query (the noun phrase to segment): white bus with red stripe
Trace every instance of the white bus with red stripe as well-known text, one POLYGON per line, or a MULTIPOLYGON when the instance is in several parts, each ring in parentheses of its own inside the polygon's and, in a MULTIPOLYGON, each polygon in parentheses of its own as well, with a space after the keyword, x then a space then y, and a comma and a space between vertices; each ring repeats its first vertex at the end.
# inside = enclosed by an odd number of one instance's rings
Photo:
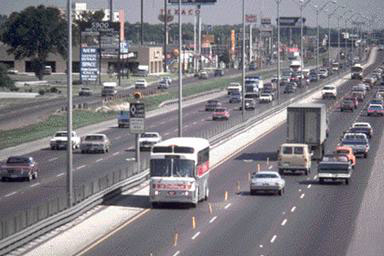
POLYGON ((178 203, 190 203, 196 206, 199 201, 208 199, 209 193, 208 179, 210 170, 209 165, 209 155, 210 145, 208 140, 202 138, 188 137, 176 137, 158 143, 153 146, 151 151, 150 168, 150 201, 154 207, 159 203, 173 202, 178 203))

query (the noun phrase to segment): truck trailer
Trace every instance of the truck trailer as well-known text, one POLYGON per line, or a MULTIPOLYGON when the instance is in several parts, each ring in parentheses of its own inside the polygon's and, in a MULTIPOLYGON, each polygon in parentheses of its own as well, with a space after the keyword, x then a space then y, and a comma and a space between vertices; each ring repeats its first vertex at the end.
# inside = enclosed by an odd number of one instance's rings
POLYGON ((326 106, 323 104, 314 104, 293 104, 287 107, 287 143, 300 143, 308 145, 312 153, 312 158, 320 160, 324 154, 324 146, 327 136, 327 121, 326 106))

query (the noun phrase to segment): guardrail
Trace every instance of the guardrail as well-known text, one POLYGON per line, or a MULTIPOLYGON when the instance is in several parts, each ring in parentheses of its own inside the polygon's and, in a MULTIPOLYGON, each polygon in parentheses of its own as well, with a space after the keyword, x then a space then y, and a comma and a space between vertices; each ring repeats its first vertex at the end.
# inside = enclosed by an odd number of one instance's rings
MULTIPOLYGON (((137 185, 141 183, 149 177, 148 162, 144 158, 141 162, 141 170, 137 172, 137 165, 134 163, 126 168, 110 172, 109 174, 94 180, 88 183, 76 186, 74 190, 74 197, 75 205, 69 208, 67 202, 67 197, 64 195, 53 199, 40 205, 19 212, 11 216, 0 221, 0 255, 4 255, 47 232, 73 220, 90 209, 101 203, 105 200, 137 185)), ((221 126, 217 126, 202 132, 199 136, 209 139, 212 145, 229 138, 238 133, 242 132, 251 126, 269 116, 273 113, 281 111, 293 102, 308 95, 317 90, 325 83, 332 82, 340 78, 340 75, 345 75, 349 71, 345 71, 338 75, 323 80, 308 90, 302 92, 294 97, 274 106, 268 110, 260 113, 247 112, 244 121, 240 115, 227 122, 223 122, 221 126)))

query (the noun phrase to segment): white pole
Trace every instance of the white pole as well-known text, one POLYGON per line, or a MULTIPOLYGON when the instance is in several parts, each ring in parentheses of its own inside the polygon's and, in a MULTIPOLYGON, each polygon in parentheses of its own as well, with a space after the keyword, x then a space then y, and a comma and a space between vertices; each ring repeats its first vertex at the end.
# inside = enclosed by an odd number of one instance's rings
POLYGON ((178 10, 179 12, 178 20, 179 26, 179 72, 178 76, 179 80, 179 101, 178 112, 179 116, 178 128, 178 136, 181 137, 182 137, 182 32, 181 3, 182 0, 179 0, 178 10))

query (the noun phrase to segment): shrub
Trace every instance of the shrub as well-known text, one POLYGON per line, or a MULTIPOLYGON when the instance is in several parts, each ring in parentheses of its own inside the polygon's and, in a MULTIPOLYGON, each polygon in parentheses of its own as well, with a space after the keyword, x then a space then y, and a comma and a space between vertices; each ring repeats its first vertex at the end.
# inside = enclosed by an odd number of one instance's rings
POLYGON ((59 90, 55 87, 51 87, 50 90, 51 93, 58 93, 59 90))
POLYGON ((45 94, 45 90, 43 89, 39 89, 38 93, 40 94, 38 95, 44 95, 45 94))

